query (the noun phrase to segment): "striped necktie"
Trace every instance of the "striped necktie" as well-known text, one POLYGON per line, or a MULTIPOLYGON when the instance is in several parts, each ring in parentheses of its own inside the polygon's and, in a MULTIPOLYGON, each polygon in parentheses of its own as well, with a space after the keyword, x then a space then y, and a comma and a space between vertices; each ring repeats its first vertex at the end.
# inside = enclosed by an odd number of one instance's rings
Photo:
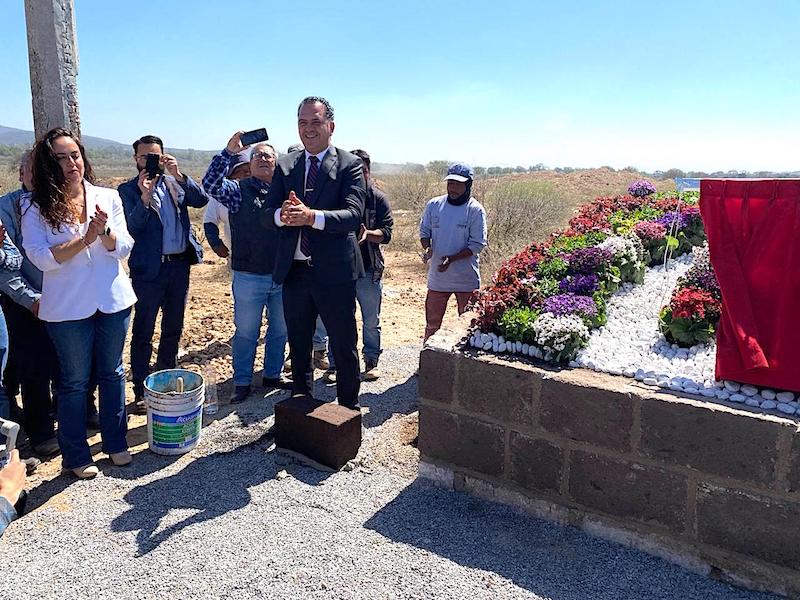
MULTIPOLYGON (((304 198, 306 205, 309 205, 309 200, 315 195, 315 186, 319 170, 319 158, 313 155, 309 157, 310 165, 306 178, 304 198)), ((311 257, 310 240, 310 232, 306 225, 301 229, 300 250, 302 254, 310 258, 311 257)))

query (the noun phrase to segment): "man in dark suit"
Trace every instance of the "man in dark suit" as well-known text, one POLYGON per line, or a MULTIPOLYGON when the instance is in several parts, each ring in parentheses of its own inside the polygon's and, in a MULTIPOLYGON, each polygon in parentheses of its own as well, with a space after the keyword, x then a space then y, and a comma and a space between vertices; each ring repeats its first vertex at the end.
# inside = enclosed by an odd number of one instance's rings
POLYGON ((162 311, 161 333, 155 370, 175 368, 189 286, 189 266, 202 261, 203 251, 190 224, 188 207, 203 207, 208 203, 208 197, 199 184, 181 172, 174 157, 163 152, 163 143, 159 137, 147 135, 137 140, 133 145, 138 176, 120 185, 118 189, 122 200, 128 229, 135 243, 128 262, 133 287, 138 299, 136 303, 132 329, 131 352, 131 368, 135 399, 133 412, 144 415, 144 380, 148 375, 152 349, 152 342, 158 310, 162 311), (149 153, 160 155, 160 173, 151 180, 145 168, 149 153))
POLYGON ((304 148, 279 158, 267 199, 270 210, 265 214, 264 225, 279 228, 278 244, 273 275, 275 282, 283 284, 284 313, 287 325, 295 393, 311 393, 312 373, 311 367, 312 341, 317 315, 321 317, 329 335, 331 348, 337 367, 337 394, 340 405, 357 408, 360 382, 355 313, 355 280, 364 273, 356 236, 362 220, 366 193, 360 158, 331 145, 330 141, 335 127, 333 109, 323 97, 308 97, 301 102, 298 111, 298 130, 304 148))

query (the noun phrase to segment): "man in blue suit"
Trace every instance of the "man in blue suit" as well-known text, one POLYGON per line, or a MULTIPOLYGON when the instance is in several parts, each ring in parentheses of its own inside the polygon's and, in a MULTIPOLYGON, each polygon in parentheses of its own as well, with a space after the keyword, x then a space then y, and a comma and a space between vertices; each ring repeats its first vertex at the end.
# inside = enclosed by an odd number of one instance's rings
POLYGON ((337 396, 340 405, 357 408, 360 382, 355 311, 355 281, 364 271, 356 235, 361 225, 366 195, 366 190, 360 158, 330 144, 335 125, 332 106, 322 97, 306 97, 298 107, 298 130, 304 149, 287 154, 278 160, 267 198, 268 211, 262 217, 265 226, 279 228, 273 279, 283 285, 284 314, 287 326, 295 393, 311 393, 312 338, 317 317, 321 317, 329 335, 331 348, 337 367, 337 396))
POLYGON ((135 396, 134 413, 143 414, 146 409, 143 402, 144 380, 149 373, 153 337, 158 310, 162 311, 161 335, 157 355, 155 370, 175 368, 179 343, 182 332, 189 284, 189 267, 202 261, 203 251, 190 224, 188 207, 204 207, 209 199, 200 185, 180 171, 177 161, 173 156, 164 153, 162 139, 148 134, 133 143, 134 159, 140 174, 118 187, 123 203, 128 229, 135 243, 128 262, 133 287, 138 299, 133 320, 131 348, 131 369, 135 396), (159 155, 159 174, 151 179, 145 168, 148 154, 159 155))

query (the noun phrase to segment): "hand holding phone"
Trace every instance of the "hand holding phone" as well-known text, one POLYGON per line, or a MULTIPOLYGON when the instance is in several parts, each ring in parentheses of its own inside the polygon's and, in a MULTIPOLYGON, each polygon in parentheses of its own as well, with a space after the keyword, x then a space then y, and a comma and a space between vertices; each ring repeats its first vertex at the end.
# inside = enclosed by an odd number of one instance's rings
POLYGON ((269 140, 266 128, 261 128, 254 130, 245 132, 240 135, 240 141, 243 148, 257 143, 269 140))
POLYGON ((146 162, 145 169, 147 173, 147 178, 152 180, 162 173, 161 164, 161 155, 153 153, 148 153, 146 158, 146 162))

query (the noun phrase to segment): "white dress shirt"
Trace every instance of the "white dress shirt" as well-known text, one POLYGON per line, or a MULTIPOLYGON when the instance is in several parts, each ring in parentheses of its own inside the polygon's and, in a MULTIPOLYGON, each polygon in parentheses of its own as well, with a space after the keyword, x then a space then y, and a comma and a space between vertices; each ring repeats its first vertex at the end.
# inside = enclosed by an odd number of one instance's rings
POLYGON ((63 225, 56 232, 41 216, 38 206, 30 202, 30 194, 25 195, 21 203, 23 246, 31 262, 43 272, 42 294, 40 299, 39 318, 45 321, 58 322, 85 319, 99 311, 110 314, 132 306, 137 299, 128 276, 122 266, 122 260, 128 256, 133 246, 133 240, 128 232, 121 199, 116 190, 95 186, 84 180, 87 223, 63 225), (111 251, 106 249, 99 238, 65 262, 59 263, 51 252, 52 247, 83 236, 88 230, 89 219, 98 207, 108 214, 108 225, 116 239, 116 248, 111 251))
MULTIPOLYGON (((319 230, 324 230, 325 226, 325 217, 323 211, 317 210, 313 210, 315 216, 312 228, 319 230)), ((309 260, 311 257, 305 255, 301 250, 301 236, 298 236, 294 257, 295 260, 309 260)), ((328 151, 327 147, 326 149, 315 155, 318 159, 319 169, 315 185, 319 185, 319 179, 321 175, 322 162, 328 151)), ((310 160, 311 154, 305 150, 305 168, 306 180, 309 171, 311 162, 310 160)), ((283 227, 287 225, 281 221, 280 216, 281 209, 277 209, 274 216, 274 221, 278 227, 283 227)))

